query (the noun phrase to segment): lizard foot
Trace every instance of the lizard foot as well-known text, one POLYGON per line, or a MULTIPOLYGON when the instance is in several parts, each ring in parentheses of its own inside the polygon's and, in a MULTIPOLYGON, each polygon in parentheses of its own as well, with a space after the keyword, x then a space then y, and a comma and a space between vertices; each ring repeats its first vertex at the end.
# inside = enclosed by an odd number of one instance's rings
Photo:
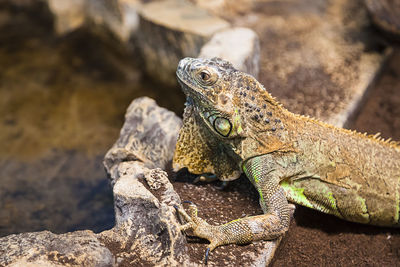
MULTIPOLYGON (((189 201, 185 201, 190 204, 187 209, 180 207, 175 207, 178 213, 185 222, 178 228, 182 231, 191 230, 195 236, 208 240, 210 243, 207 247, 205 254, 205 263, 207 263, 210 252, 220 245, 233 244, 244 244, 259 240, 269 240, 268 245, 268 253, 266 258, 269 262, 272 258, 277 247, 284 233, 287 231, 287 227, 279 225, 280 220, 279 217, 274 214, 266 214, 240 218, 218 226, 210 225, 203 219, 198 216, 198 210, 196 205, 189 201)), ((290 207, 291 211, 288 212, 293 213, 293 207, 290 207)))
POLYGON ((221 226, 214 226, 209 224, 203 219, 197 216, 198 210, 196 205, 190 201, 183 201, 189 204, 188 211, 178 206, 174 206, 178 213, 182 216, 186 223, 180 226, 180 231, 192 230, 194 235, 201 238, 207 239, 210 243, 207 247, 205 254, 205 259, 204 263, 207 264, 209 253, 215 249, 218 246, 231 243, 228 233, 221 228, 221 226))

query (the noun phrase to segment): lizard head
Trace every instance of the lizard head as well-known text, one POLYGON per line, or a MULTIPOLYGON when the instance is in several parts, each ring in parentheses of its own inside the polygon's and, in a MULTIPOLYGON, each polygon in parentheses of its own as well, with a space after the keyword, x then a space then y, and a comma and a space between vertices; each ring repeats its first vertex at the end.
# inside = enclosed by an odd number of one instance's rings
POLYGON ((179 63, 177 70, 177 79, 188 99, 188 104, 193 104, 195 111, 202 119, 211 131, 215 132, 222 138, 248 137, 248 133, 254 133, 268 130, 275 131, 280 126, 280 120, 272 116, 272 111, 279 105, 255 78, 234 68, 232 64, 224 60, 217 58, 210 59, 192 58, 184 58, 179 63))
POLYGON ((237 115, 238 111, 235 101, 236 100, 234 87, 232 81, 238 78, 240 72, 234 68, 232 64, 219 58, 208 59, 192 58, 184 58, 179 63, 177 70, 177 75, 178 81, 187 97, 187 101, 195 107, 195 111, 202 119, 209 128, 220 136, 225 138, 237 136, 242 129, 237 117, 235 119, 235 110, 237 115))
POLYGON ((206 59, 185 58, 180 61, 177 70, 177 78, 187 98, 186 106, 183 118, 183 125, 180 131, 173 160, 173 165, 176 170, 185 167, 191 172, 198 174, 213 173, 221 180, 229 181, 238 178, 241 172, 241 165, 246 159, 278 150, 282 147, 282 143, 278 139, 283 132, 284 110, 254 77, 236 69, 228 62, 218 58, 206 59))

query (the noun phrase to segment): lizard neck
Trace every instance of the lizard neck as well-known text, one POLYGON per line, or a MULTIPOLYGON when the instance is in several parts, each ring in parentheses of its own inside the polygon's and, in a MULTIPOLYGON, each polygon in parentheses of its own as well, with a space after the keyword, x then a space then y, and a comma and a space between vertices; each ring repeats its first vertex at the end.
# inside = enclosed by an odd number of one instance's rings
POLYGON ((238 94, 241 112, 246 123, 248 125, 247 129, 249 135, 263 133, 263 135, 278 136, 286 132, 285 126, 290 119, 291 113, 287 111, 284 107, 269 94, 262 85, 256 82, 250 86, 242 86, 238 94))
POLYGON ((288 132, 293 120, 291 112, 289 112, 266 91, 262 85, 257 83, 256 86, 242 86, 238 95, 240 106, 240 110, 242 121, 246 125, 241 143, 240 155, 243 160, 256 156, 269 153, 276 151, 286 151, 290 150, 291 144, 290 136, 288 132))

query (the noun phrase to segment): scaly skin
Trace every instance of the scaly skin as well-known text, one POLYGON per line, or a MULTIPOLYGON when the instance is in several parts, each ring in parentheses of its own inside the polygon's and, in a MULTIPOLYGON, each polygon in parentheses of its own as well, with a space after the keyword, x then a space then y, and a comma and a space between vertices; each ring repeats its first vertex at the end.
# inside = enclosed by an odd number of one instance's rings
POLYGON ((215 174, 220 180, 227 181, 238 178, 243 171, 260 193, 260 204, 265 214, 236 220, 220 226, 211 226, 197 216, 197 211, 194 205, 190 205, 188 215, 182 208, 178 209, 188 223, 181 230, 191 229, 197 236, 208 239, 211 243, 208 247, 210 251, 220 245, 232 243, 246 243, 258 240, 273 240, 275 247, 288 228, 292 210, 287 200, 351 221, 375 225, 399 227, 400 177, 400 150, 397 143, 383 140, 376 136, 371 136, 332 126, 316 120, 289 112, 273 98, 255 78, 237 70, 228 62, 216 58, 211 60, 186 58, 180 61, 177 71, 177 77, 187 98, 183 125, 179 135, 173 162, 175 170, 186 166, 191 172, 198 174, 215 174))

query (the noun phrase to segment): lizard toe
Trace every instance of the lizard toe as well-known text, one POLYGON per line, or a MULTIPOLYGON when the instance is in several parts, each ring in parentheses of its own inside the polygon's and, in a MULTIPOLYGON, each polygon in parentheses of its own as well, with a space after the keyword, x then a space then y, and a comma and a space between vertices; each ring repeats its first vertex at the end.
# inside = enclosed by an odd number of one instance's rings
POLYGON ((222 181, 220 185, 219 186, 215 186, 216 189, 221 190, 221 191, 225 189, 229 183, 228 181, 222 181))
POLYGON ((207 248, 205 254, 204 264, 207 265, 208 261, 209 254, 210 250, 210 248, 207 248))
POLYGON ((211 251, 212 251, 220 244, 217 241, 209 240, 211 242, 207 247, 206 251, 205 252, 205 258, 204 262, 206 266, 207 265, 208 259, 211 251))

